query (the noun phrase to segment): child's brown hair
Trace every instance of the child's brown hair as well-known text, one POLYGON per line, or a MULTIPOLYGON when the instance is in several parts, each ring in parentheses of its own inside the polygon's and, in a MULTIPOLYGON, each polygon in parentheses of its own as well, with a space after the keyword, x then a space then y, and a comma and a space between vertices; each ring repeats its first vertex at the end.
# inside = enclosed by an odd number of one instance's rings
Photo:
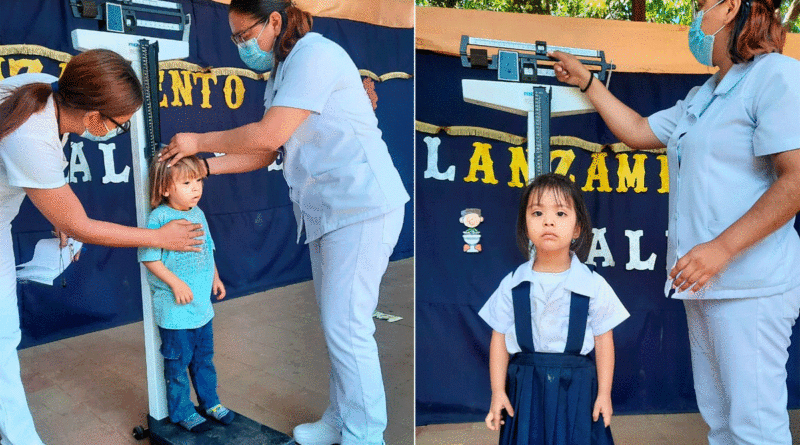
POLYGON ((154 156, 151 162, 149 172, 150 200, 151 209, 156 208, 166 201, 164 195, 170 186, 178 180, 185 178, 191 179, 200 178, 205 178, 207 175, 205 164, 201 159, 195 156, 191 156, 185 157, 174 163, 169 168, 167 161, 158 161, 158 157, 154 156))

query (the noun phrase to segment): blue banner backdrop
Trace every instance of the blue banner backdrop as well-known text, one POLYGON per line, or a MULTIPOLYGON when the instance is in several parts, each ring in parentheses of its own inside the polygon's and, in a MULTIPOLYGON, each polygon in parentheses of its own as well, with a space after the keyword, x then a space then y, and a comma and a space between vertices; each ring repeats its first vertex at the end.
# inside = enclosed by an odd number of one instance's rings
MULTIPOLYGON (((515 246, 515 222, 524 178, 525 142, 506 142, 481 136, 452 136, 426 127, 473 126, 526 136, 526 118, 463 102, 461 86, 462 78, 496 80, 496 71, 462 69, 459 58, 418 51, 416 70, 417 105, 416 168, 417 189, 416 264, 416 392, 418 425, 484 420, 490 401, 488 359, 491 330, 476 314, 505 275, 525 260, 515 246), (464 253, 463 226, 459 221, 461 210, 480 207, 484 220, 479 226, 483 251, 477 254, 464 253)), ((594 228, 594 242, 589 261, 605 277, 632 315, 615 330, 616 366, 612 397, 616 414, 696 411, 685 315, 682 302, 664 297, 668 178, 664 153, 626 152, 617 154, 607 148, 596 153, 574 146, 553 146, 552 169, 570 175, 582 187, 594 228)), ((609 89, 621 100, 645 116, 672 105, 708 76, 614 73, 609 89)), ((551 122, 551 136, 575 136, 596 145, 618 142, 596 113, 576 116, 555 118, 551 122)), ((789 405, 796 408, 800 402, 800 370, 797 344, 793 340, 789 365, 789 405)))
MULTIPOLYGON (((200 207, 205 211, 216 246, 216 263, 231 298, 312 278, 306 245, 295 244, 296 225, 279 161, 267 169, 239 175, 214 176, 208 179, 200 207)), ((18 290, 23 335, 22 348, 142 319, 139 271, 135 249, 115 249, 86 245, 80 260, 64 272, 65 288, 59 280, 54 287, 33 283, 19 283, 18 290)), ((176 132, 224 130, 258 120, 263 114, 263 91, 266 83, 235 74, 217 74, 176 69, 162 69, 160 100, 162 138, 167 142, 176 132)), ((4 0, 0 22, 0 79, 24 72, 45 72, 59 76, 64 64, 52 59, 52 51, 76 54, 70 39, 71 29, 97 29, 94 21, 73 18, 67 0, 4 0), (43 48, 21 48, 19 44, 39 45, 43 48)), ((128 225, 136 225, 129 139, 124 136, 99 144, 72 135, 65 151, 70 164, 65 174, 90 217, 128 225)), ((358 68, 380 76, 390 73, 413 74, 413 29, 388 28, 347 20, 314 18, 314 30, 339 43, 348 51, 358 68)), ((374 82, 377 115, 384 139, 409 193, 413 191, 412 165, 413 78, 403 76, 374 82)), ((204 0, 182 1, 185 11, 192 14, 189 61, 202 67, 245 67, 229 37, 227 6, 204 0)), ((36 241, 50 236, 51 226, 26 199, 12 226, 17 264, 30 261, 36 241)), ((392 259, 413 256, 413 207, 408 204, 404 228, 392 259)))

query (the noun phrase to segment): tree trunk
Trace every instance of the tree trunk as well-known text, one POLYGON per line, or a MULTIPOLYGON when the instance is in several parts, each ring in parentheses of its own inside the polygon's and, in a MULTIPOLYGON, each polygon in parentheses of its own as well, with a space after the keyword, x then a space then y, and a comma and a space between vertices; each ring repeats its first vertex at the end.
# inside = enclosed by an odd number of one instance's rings
MULTIPOLYGON (((646 21, 646 0, 632 0, 632 21, 637 21, 642 22, 646 21)), ((793 0, 796 1, 800 1, 800 0, 793 0)))

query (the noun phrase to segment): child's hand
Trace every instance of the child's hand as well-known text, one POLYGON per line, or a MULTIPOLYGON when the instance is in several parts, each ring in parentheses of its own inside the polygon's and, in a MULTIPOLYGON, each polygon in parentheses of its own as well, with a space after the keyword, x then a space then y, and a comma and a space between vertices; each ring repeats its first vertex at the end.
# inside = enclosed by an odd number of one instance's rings
POLYGON ((485 421, 488 428, 493 431, 498 431, 502 425, 506 422, 503 419, 502 410, 505 409, 510 417, 514 417, 514 412, 511 403, 506 393, 504 392, 498 394, 493 393, 492 396, 490 410, 486 417, 485 421))
POLYGON ((190 288, 186 283, 179 279, 179 283, 177 283, 171 287, 174 295, 176 303, 180 305, 187 304, 193 301, 193 296, 192 292, 190 288))
POLYGON ((603 416, 604 423, 606 427, 610 426, 611 418, 613 414, 613 410, 610 396, 601 396, 599 395, 594 405, 593 416, 593 421, 597 421, 599 419, 599 415, 602 414, 603 416))
POLYGON ((222 300, 226 295, 226 291, 224 285, 217 275, 215 275, 212 286, 212 294, 217 296, 217 300, 222 300))

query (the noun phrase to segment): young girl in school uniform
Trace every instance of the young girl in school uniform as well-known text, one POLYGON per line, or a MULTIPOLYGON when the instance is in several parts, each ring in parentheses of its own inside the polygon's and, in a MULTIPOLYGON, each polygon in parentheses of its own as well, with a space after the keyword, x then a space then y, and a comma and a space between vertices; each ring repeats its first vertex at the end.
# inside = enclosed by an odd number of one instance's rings
POLYGON ((583 263, 588 255, 591 238, 591 224, 580 189, 563 175, 547 174, 536 178, 523 192, 517 220, 517 243, 528 261, 506 276, 478 314, 493 328, 490 350, 491 406, 485 423, 492 430, 500 430, 500 445, 599 445, 614 444, 609 427, 612 414, 611 392, 614 364, 613 328, 630 316, 607 282, 583 263), (596 348, 596 364, 587 354, 596 348))

